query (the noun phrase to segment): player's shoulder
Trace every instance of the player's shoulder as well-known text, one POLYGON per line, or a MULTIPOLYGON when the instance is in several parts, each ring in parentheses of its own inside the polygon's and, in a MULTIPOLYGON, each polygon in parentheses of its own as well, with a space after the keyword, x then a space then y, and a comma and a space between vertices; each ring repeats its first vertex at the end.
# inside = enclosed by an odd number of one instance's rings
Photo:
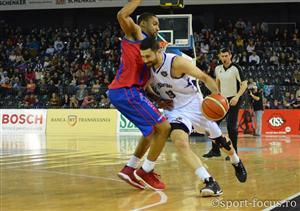
POLYGON ((178 57, 178 55, 173 53, 163 53, 165 54, 167 58, 171 58, 178 57))
POLYGON ((223 69, 224 69, 223 65, 221 63, 219 66, 218 64, 215 68, 215 71, 218 72, 219 72, 223 69))
POLYGON ((237 65, 239 64, 233 63, 232 62, 232 67, 237 70, 239 71, 243 71, 242 70, 241 66, 237 65))

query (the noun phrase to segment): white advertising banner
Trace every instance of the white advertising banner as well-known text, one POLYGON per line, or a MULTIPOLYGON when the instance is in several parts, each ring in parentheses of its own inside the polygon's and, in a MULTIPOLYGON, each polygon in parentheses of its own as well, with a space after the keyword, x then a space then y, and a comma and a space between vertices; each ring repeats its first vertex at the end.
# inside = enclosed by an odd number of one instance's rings
POLYGON ((45 134, 46 129, 47 111, 46 109, 2 109, 4 110, 0 110, 0 127, 1 133, 41 133, 45 134))

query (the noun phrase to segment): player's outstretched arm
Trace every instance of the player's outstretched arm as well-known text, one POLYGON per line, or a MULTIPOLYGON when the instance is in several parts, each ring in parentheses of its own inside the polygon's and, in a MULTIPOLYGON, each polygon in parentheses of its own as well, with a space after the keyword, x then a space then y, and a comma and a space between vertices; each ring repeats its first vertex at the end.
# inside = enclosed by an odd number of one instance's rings
POLYGON ((198 79, 203 82, 209 90, 213 93, 219 93, 219 90, 216 81, 211 77, 202 71, 188 60, 182 57, 179 56, 174 59, 172 69, 172 75, 176 77, 180 77, 182 74, 186 74, 194 77, 198 79))
POLYGON ((121 27, 127 38, 132 38, 133 34, 135 34, 139 29, 140 31, 139 27, 133 20, 130 16, 140 4, 141 4, 142 0, 131 0, 118 12, 117 17, 119 23, 121 27))

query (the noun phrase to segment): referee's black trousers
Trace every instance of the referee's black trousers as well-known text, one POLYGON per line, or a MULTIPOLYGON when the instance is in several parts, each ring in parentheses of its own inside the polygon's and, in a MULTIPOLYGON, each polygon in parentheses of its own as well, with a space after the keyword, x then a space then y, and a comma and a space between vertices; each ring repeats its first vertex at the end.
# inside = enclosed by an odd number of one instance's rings
MULTIPOLYGON (((238 114, 241 102, 241 98, 238 103, 234 106, 230 106, 230 109, 229 109, 225 118, 226 118, 227 127, 228 135, 236 152, 238 152, 237 148, 238 134, 238 126, 237 128, 238 122, 238 114)), ((215 151, 219 152, 220 150, 218 146, 218 145, 213 143, 212 146, 212 150, 215 151)), ((220 124, 222 120, 221 120, 216 123, 219 125, 221 125, 220 124)), ((228 102, 229 102, 231 98, 228 98, 228 102)))

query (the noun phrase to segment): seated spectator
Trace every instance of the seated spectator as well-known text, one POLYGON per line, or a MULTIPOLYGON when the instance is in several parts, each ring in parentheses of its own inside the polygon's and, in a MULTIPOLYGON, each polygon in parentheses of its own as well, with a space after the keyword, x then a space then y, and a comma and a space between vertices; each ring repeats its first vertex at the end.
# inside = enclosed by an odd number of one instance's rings
POLYGON ((85 60, 83 65, 82 66, 82 70, 87 74, 91 71, 92 67, 90 63, 89 64, 88 60, 85 60))
POLYGON ((265 98, 263 98, 263 105, 264 109, 270 109, 270 101, 265 98))
POLYGON ((205 54, 209 52, 209 43, 206 41, 202 42, 201 42, 200 46, 201 50, 201 53, 205 54))
POLYGON ((90 108, 94 107, 96 101, 95 100, 93 96, 88 96, 90 95, 86 96, 85 96, 83 101, 81 105, 81 108, 90 108))
POLYGON ((73 96, 70 98, 70 103, 69 108, 79 108, 79 105, 78 100, 77 100, 75 95, 71 95, 73 96))
POLYGON ((273 56, 271 56, 269 61, 270 65, 279 65, 279 59, 276 53, 274 51, 272 55, 273 56))
POLYGON ((248 44, 246 49, 249 54, 254 52, 255 50, 255 44, 253 40, 250 40, 248 44))
POLYGON ((238 35, 236 40, 236 44, 235 42, 237 49, 238 53, 239 52, 243 51, 244 47, 244 42, 243 38, 239 35, 238 35))
POLYGON ((300 73, 297 68, 296 70, 295 68, 293 75, 293 84, 298 85, 300 85, 300 73))
POLYGON ((45 53, 48 55, 52 56, 54 54, 55 50, 51 44, 50 44, 48 48, 47 48, 45 53))
POLYGON ((61 100, 62 104, 61 102, 62 108, 69 108, 70 106, 70 98, 68 94, 65 94, 63 98, 61 100))
POLYGON ((36 84, 32 81, 34 80, 30 80, 27 84, 26 87, 26 91, 28 94, 32 94, 35 93, 36 88, 36 84))
POLYGON ((35 77, 35 72, 31 69, 30 69, 26 71, 25 76, 25 80, 28 82, 32 80, 33 82, 35 80, 36 76, 35 77))
POLYGON ((58 90, 57 85, 56 87, 53 81, 54 80, 50 80, 48 86, 47 85, 48 92, 47 90, 48 95, 51 93, 58 93, 58 90))
POLYGON ((35 96, 37 95, 31 94, 30 95, 26 95, 24 99, 24 107, 27 108, 33 108, 37 105, 38 101, 37 97, 35 96))
POLYGON ((11 82, 9 78, 9 77, 6 76, 4 79, 5 80, 1 82, 0 85, 0 93, 4 95, 4 96, 8 95, 12 93, 12 87, 11 82))
POLYGON ((54 47, 55 51, 59 52, 63 50, 64 46, 63 42, 62 42, 60 37, 57 37, 57 39, 54 43, 54 47))
POLYGON ((15 60, 16 64, 20 64, 24 62, 25 61, 21 53, 22 52, 17 51, 16 54, 15 60))
POLYGON ((282 109, 285 107, 283 106, 281 101, 277 99, 276 99, 270 103, 270 109, 282 109))
POLYGON ((105 95, 101 95, 101 99, 99 103, 99 107, 102 108, 109 108, 110 107, 109 103, 110 104, 108 97, 105 95))
POLYGON ((51 108, 59 108, 60 104, 60 100, 57 94, 56 93, 52 93, 51 97, 49 101, 49 104, 51 108))
POLYGON ((279 61, 278 59, 279 63, 279 64, 286 65, 287 64, 287 60, 286 55, 284 52, 282 52, 279 57, 279 61))
POLYGON ((252 55, 250 55, 249 59, 249 63, 252 65, 256 65, 260 64, 260 58, 256 53, 254 50, 252 53, 252 55))
POLYGON ((23 88, 21 81, 20 83, 19 77, 15 77, 13 81, 12 82, 12 88, 14 93, 16 93, 16 95, 21 96, 23 91, 24 91, 24 86, 23 88))
POLYGON ((295 109, 299 109, 300 107, 300 88, 298 88, 298 90, 296 92, 296 97, 295 95, 296 99, 296 103, 293 104, 293 108, 295 109))
POLYGON ((84 97, 88 95, 88 91, 86 89, 86 85, 82 84, 78 86, 80 87, 79 88, 76 93, 76 98, 78 101, 79 106, 81 106, 82 103, 84 99, 84 97))
POLYGON ((16 60, 16 55, 15 51, 12 51, 10 55, 9 54, 9 58, 8 58, 11 63, 14 63, 16 60))
POLYGON ((289 100, 288 98, 288 103, 290 106, 290 108, 293 108, 295 106, 293 105, 297 103, 297 99, 294 93, 291 93, 289 100))
POLYGON ((242 56, 240 60, 240 63, 238 64, 243 65, 247 65, 248 63, 248 58, 247 53, 245 50, 242 54, 242 56))

